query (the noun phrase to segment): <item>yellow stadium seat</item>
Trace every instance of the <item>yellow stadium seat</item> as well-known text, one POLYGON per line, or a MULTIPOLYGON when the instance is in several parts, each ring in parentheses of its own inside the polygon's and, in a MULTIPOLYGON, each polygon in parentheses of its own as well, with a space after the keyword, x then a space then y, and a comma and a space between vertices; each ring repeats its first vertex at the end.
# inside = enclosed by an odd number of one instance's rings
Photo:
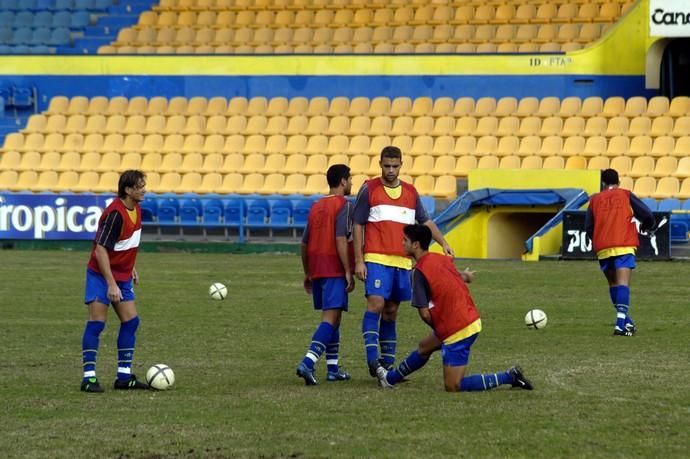
MULTIPOLYGON (((45 116, 41 114, 30 115, 26 127, 22 131, 27 133, 34 132, 42 132, 46 130, 47 120, 45 116)), ((60 131, 64 127, 65 121, 65 117, 62 115, 53 115, 49 118, 61 121, 60 124, 50 128, 50 132, 55 132, 60 131)))
POLYGON ((348 165, 349 160, 346 154, 336 154, 336 155, 330 156, 328 159, 327 168, 329 168, 334 165, 337 164, 341 164, 348 165))
POLYGON ((638 177, 651 176, 655 165, 655 161, 653 157, 645 156, 634 158, 632 165, 630 170, 627 175, 631 177, 638 177))
POLYGON ((88 110, 89 100, 86 96, 74 96, 69 100, 69 104, 67 108, 66 113, 71 115, 74 114, 86 114, 88 110))
MULTIPOLYGON (((605 130, 605 136, 610 137, 622 135, 627 135, 629 130, 629 122, 627 117, 623 116, 616 116, 609 119, 607 126, 605 130)), ((597 119, 595 116, 587 121, 590 122, 597 119)))
POLYGON ((159 172, 161 167, 162 159, 161 154, 154 152, 148 154, 142 155, 141 168, 142 170, 147 171, 159 172))
POLYGON ((690 157, 684 157, 679 160, 675 171, 671 175, 678 178, 685 178, 690 177, 690 157))
POLYGON ((543 159, 539 156, 533 155, 531 156, 527 156, 523 158, 520 167, 523 169, 541 169, 543 164, 543 159))
POLYGON ((408 174, 413 176, 428 175, 432 171, 434 164, 434 158, 430 155, 421 155, 416 157, 415 157, 411 167, 409 168, 404 168, 404 172, 408 174))
POLYGON ((45 139, 44 135, 40 133, 32 133, 24 137, 24 143, 20 146, 16 146, 12 145, 6 146, 6 148, 15 150, 28 151, 42 151, 45 139))
POLYGON ((104 114, 109 116, 116 115, 123 115, 126 111, 129 102, 127 98, 122 96, 117 96, 109 99, 107 107, 104 114))
POLYGON ((460 136, 462 137, 456 138, 453 153, 454 156, 474 155, 475 153, 477 140, 474 136, 460 136))
POLYGON ((223 176, 223 180, 218 192, 224 194, 228 194, 239 193, 242 187, 243 181, 244 179, 242 175, 238 173, 228 173, 223 176))
POLYGON ((315 174, 309 176, 304 189, 304 193, 309 195, 314 194, 326 194, 328 191, 328 186, 325 174, 315 174))
POLYGON ((498 52, 496 44, 488 42, 483 42, 476 45, 476 52, 480 54, 485 54, 494 53, 498 52))
POLYGON ((543 157, 556 156, 560 156, 562 152, 563 146, 563 138, 559 136, 547 136, 542 140, 541 145, 537 153, 538 155, 543 157))
MULTIPOLYGON (((599 116, 594 116, 587 119, 584 128, 583 135, 587 137, 594 136, 603 136, 607 135, 608 122, 606 118, 599 116)), ((627 129, 627 124, 623 132, 624 133, 627 129)))
POLYGON ((162 156, 162 160, 160 165, 157 169, 158 172, 175 172, 180 170, 182 163, 182 153, 168 153, 162 156))
POLYGON ((470 169, 471 170, 477 168, 477 158, 473 156, 465 155, 467 156, 460 156, 456 162, 455 167, 452 171, 452 175, 456 177, 466 177, 470 169))
MULTIPOLYGON (((639 135, 641 136, 636 136, 631 139, 629 144, 628 151, 623 154, 630 157, 641 156, 666 156, 670 150, 666 151, 661 154, 655 154, 653 149, 652 138, 645 135, 639 135)), ((673 139, 669 137, 667 138, 671 140, 671 150, 673 147, 673 139)))
POLYGON ((45 113, 47 115, 58 114, 62 114, 66 113, 70 103, 70 99, 65 96, 55 96, 50 99, 48 107, 45 113))
MULTIPOLYGON (((104 115, 96 114, 92 114, 87 117, 86 123, 83 127, 80 132, 87 134, 109 132, 115 132, 113 131, 107 131, 107 120, 104 115)), ((117 121, 124 121, 122 117, 118 115, 117 121)))
POLYGON ((654 177, 660 178, 670 176, 676 171, 678 164, 678 160, 676 157, 666 156, 664 157, 657 158, 654 169, 650 175, 654 177))
POLYGON ((126 121, 126 119, 123 115, 115 114, 107 117, 106 124, 101 132, 108 134, 119 134, 124 132, 126 121))
POLYGON ((73 187, 78 183, 79 177, 79 173, 69 170, 71 171, 64 171, 60 173, 57 183, 54 188, 54 192, 61 192, 72 191, 73 187))
POLYGON ((433 148, 431 152, 432 156, 440 156, 449 155, 453 154, 455 146, 455 140, 452 136, 446 135, 448 136, 440 136, 435 139, 433 148))
POLYGON ((566 157, 575 156, 581 155, 584 150, 586 141, 585 137, 579 136, 571 136, 566 138, 563 144, 563 147, 561 151, 561 155, 566 157))
POLYGON ((64 137, 63 145, 58 149, 61 151, 80 151, 82 147, 84 142, 84 138, 83 134, 79 133, 71 133, 64 137))
POLYGON ((612 97, 608 97, 604 102, 601 112, 598 116, 602 116, 610 118, 617 117, 621 116, 625 114, 626 102, 624 98, 619 96, 614 96, 612 97))
POLYGON ((526 43, 521 43, 518 47, 518 53, 530 54, 539 52, 539 48, 540 48, 539 44, 531 42, 524 42, 526 43))
POLYGON ((526 97, 519 100, 513 114, 514 116, 523 117, 535 116, 538 110, 539 106, 539 100, 535 97, 526 97))
POLYGON ((565 164, 565 170, 581 170, 586 169, 587 161, 585 157, 579 156, 571 156, 567 158, 565 164))
POLYGON ((66 123, 61 131, 68 133, 74 133, 83 132, 85 128, 86 124, 86 115, 72 115, 67 118, 66 123))
POLYGON ((588 138, 587 138, 584 149, 582 150, 581 155, 586 157, 601 156, 605 155, 607 147, 607 139, 602 136, 593 136, 588 138))
POLYGON ((384 147, 391 145, 392 139, 387 135, 375 135, 371 140, 368 154, 371 156, 379 156, 384 147))
POLYGON ((579 115, 585 118, 596 116, 601 116, 604 106, 604 102, 602 98, 597 96, 591 96, 584 99, 581 106, 580 110, 579 115))
POLYGON ((286 177, 283 187, 277 192, 284 195, 299 194, 303 194, 306 187, 306 182, 307 180, 305 175, 301 173, 292 173, 286 177))
POLYGON ((651 127, 649 133, 650 136, 655 137, 671 135, 673 130, 674 123, 674 119, 669 116, 660 116, 653 119, 651 127))
POLYGON ((174 152, 181 152, 184 144, 184 136, 180 134, 174 134, 166 135, 165 137, 160 134, 150 134, 145 137, 142 147, 142 153, 149 152, 159 152, 163 153, 174 152))
POLYGON ((628 128, 627 135, 631 137, 644 135, 648 135, 651 131, 651 126, 652 124, 651 119, 645 116, 636 116, 630 120, 630 123, 628 128))
MULTIPOLYGON (((499 127, 498 119, 492 116, 484 116, 478 120, 476 127, 473 133, 476 137, 491 135, 495 135, 499 127)), ((456 126, 456 135, 457 133, 457 124, 456 126)))
POLYGON ((680 188, 680 189, 676 197, 679 199, 690 199, 690 178, 685 178, 682 182, 680 188))
POLYGON ((536 11, 535 15, 531 20, 531 22, 538 23, 551 23, 553 19, 557 16, 558 12, 558 7, 556 3, 541 3, 538 7, 536 11))
POLYGON ((455 168, 456 164, 455 157, 448 155, 443 155, 445 156, 440 156, 435 159, 432 170, 426 172, 429 174, 436 177, 444 175, 452 174, 455 168))
POLYGON ((4 151, 0 156, 0 171, 15 170, 20 163, 21 159, 20 153, 16 151, 4 151))
POLYGON ((551 18, 551 22, 560 23, 565 23, 572 22, 577 17, 579 21, 578 14, 578 7, 576 4, 568 3, 564 3, 559 6, 557 11, 556 16, 551 18))
POLYGON ((548 156, 543 159, 542 169, 555 169, 559 170, 565 168, 565 162, 563 157, 559 156, 548 156))
POLYGON ((181 165, 178 171, 182 173, 196 172, 202 170, 203 160, 203 156, 199 153, 188 153, 183 156, 181 165))
POLYGON ((539 155, 540 150, 542 142, 540 137, 536 136, 525 136, 520 141, 519 147, 516 151, 517 155, 522 157, 539 155))
POLYGON ((318 174, 323 174, 327 169, 328 159, 326 155, 320 154, 313 154, 308 157, 307 163, 305 167, 302 172, 307 175, 318 174))
POLYGON ((78 162, 74 163, 74 158, 64 158, 60 168, 61 171, 68 170, 73 170, 81 172, 93 171, 97 168, 101 161, 101 154, 97 152, 87 152, 79 158, 76 158, 78 162))
POLYGON ((105 172, 116 171, 120 170, 121 159, 121 155, 116 152, 107 152, 102 155, 98 164, 95 169, 98 172, 105 172))
POLYGON ((165 131, 166 117, 162 115, 153 115, 146 118, 145 124, 141 132, 147 134, 161 133, 165 131))
POLYGON ((122 155, 121 161, 118 170, 121 172, 126 170, 135 169, 140 169, 141 167, 142 159, 140 154, 136 152, 129 152, 122 155))
POLYGON ((36 151, 26 151, 21 155, 21 159, 16 169, 17 171, 35 170, 37 169, 41 159, 41 154, 36 151))
POLYGON ((645 112, 640 114, 647 116, 651 118, 655 118, 664 115, 668 113, 670 104, 669 99, 665 96, 655 96, 650 99, 647 103, 645 112))
POLYGON ((656 184, 656 189, 650 196, 656 199, 661 199, 674 198, 678 196, 680 189, 680 184, 678 178, 674 177, 667 177, 669 176, 660 178, 656 184))
POLYGON ((24 145, 25 141, 24 136, 22 133, 13 132, 6 135, 3 146, 3 150, 7 151, 12 150, 23 150, 24 145))
POLYGON ((504 156, 500 158, 499 165, 499 169, 519 169, 521 164, 520 156, 514 155, 510 155, 508 156, 504 156))
POLYGON ((210 172, 202 175, 201 179, 201 183, 194 192, 202 194, 216 193, 219 191, 222 185, 223 177, 222 175, 216 172, 210 172))
POLYGON ((431 175, 422 175, 414 178, 414 185, 420 195, 427 196, 432 196, 435 180, 431 175))
POLYGON ((55 170, 59 163, 61 158, 61 154, 57 152, 53 151, 49 151, 40 155, 40 161, 35 168, 36 170, 40 171, 44 171, 55 170))
POLYGON ((285 182, 285 175, 277 173, 273 173, 266 176, 262 187, 258 192, 264 195, 278 194, 284 188, 285 182))
MULTIPOLYGON (((520 139, 516 136, 503 136, 498 140, 498 144, 494 150, 488 149, 485 151, 489 154, 494 154, 500 157, 515 155, 519 149, 520 143, 520 139)), ((480 137, 480 141, 478 144, 477 150, 484 150, 484 142, 480 137)), ((492 146, 490 147, 493 148, 493 140, 487 137, 491 142, 492 146)))
MULTIPOLYGON (((203 155, 203 162, 199 172, 205 173, 218 172, 222 171, 223 169, 224 156, 220 153, 208 153, 203 155)), ((240 160, 240 169, 241 167, 241 163, 243 160, 243 156, 240 155, 239 162, 240 160)), ((237 152, 233 154, 238 155, 237 152)))
POLYGON ((343 135, 336 135, 329 138, 328 145, 324 153, 330 156, 335 155, 343 154, 348 150, 349 144, 349 140, 347 136, 343 135))
POLYGON ((632 191, 634 187, 634 179, 630 177, 626 176, 621 176, 619 177, 620 183, 620 188, 632 191))
POLYGON ((603 156, 595 156, 590 158, 589 159, 587 165, 587 169, 592 170, 603 170, 609 168, 610 158, 603 156))
POLYGON ((580 113, 581 109, 581 98, 574 96, 570 96, 563 99, 560 104, 560 107, 558 112, 558 116, 565 119, 576 116, 580 113))
POLYGON ((224 173, 230 173, 239 172, 243 171, 244 167, 243 168, 245 159, 243 155, 239 153, 231 153, 226 155, 225 155, 222 166, 221 171, 224 173))
POLYGON ((181 177, 179 173, 175 172, 168 172, 161 175, 159 184, 154 187, 150 187, 152 192, 161 193, 173 193, 177 192, 181 182, 181 177))
POLYGON ((630 139, 626 136, 616 136, 608 140, 608 146, 607 144, 605 155, 609 157, 614 157, 628 154, 630 150, 630 139))
POLYGON ((99 179, 98 184, 93 187, 93 191, 103 193, 109 192, 113 192, 117 191, 119 177, 119 173, 114 171, 110 171, 101 173, 99 179))
POLYGON ((678 96, 671 99, 670 104, 667 115, 675 118, 676 117, 687 116, 690 112, 690 97, 686 96, 678 96))
POLYGON ((477 165, 477 169, 499 169, 499 158, 495 156, 491 155, 487 155, 479 158, 477 165))
POLYGON ((456 177, 449 175, 443 175, 435 179, 434 186, 431 195, 438 198, 450 199, 454 199, 457 195, 457 188, 456 177))
POLYGON ((671 155, 678 157, 683 157, 688 156, 688 152, 690 151, 690 136, 684 136, 676 139, 671 155))
POLYGON ((99 183, 100 177, 98 173, 93 171, 86 171, 79 174, 78 182, 71 187, 71 191, 78 192, 93 192, 99 183))
POLYGON ((616 170, 619 174, 619 176, 628 176, 629 172, 632 167, 632 158, 625 156, 618 156, 611 159, 609 167, 616 170))
POLYGON ((62 150, 64 141, 64 136, 60 133, 48 133, 44 138, 43 144, 37 148, 40 151, 58 151, 62 150))
POLYGON ((690 136, 690 116, 683 116, 676 119, 674 124, 673 129, 670 135, 677 137, 690 136))

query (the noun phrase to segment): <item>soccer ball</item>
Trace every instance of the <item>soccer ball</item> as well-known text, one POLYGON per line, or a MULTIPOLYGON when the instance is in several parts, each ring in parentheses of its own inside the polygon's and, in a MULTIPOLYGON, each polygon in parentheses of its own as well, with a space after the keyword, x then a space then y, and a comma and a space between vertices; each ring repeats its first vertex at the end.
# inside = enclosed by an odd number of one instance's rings
POLYGON ((525 319, 525 323, 528 328, 539 329, 544 328, 547 324, 547 317, 543 310, 537 309, 532 309, 526 314, 525 319))
POLYGON ((166 390, 173 386, 175 379, 173 370, 165 364, 157 364, 148 369, 146 376, 146 383, 152 388, 158 390, 166 390))
POLYGON ((212 284, 209 288, 209 294, 213 300, 223 300, 227 295, 227 288, 224 284, 216 282, 212 284))

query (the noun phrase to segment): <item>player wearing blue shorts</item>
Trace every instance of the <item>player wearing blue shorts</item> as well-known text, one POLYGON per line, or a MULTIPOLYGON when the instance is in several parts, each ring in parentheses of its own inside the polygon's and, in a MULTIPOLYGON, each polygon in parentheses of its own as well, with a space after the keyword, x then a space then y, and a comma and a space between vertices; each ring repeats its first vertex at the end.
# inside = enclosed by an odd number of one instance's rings
POLYGON ((381 177, 367 181, 360 190, 354 208, 354 239, 355 275, 365 283, 365 293, 367 300, 367 309, 362 320, 362 330, 367 362, 371 375, 375 377, 375 370, 380 360, 386 368, 394 365, 397 345, 396 320, 400 302, 409 300, 411 293, 409 278, 411 263, 402 246, 402 228, 407 224, 418 222, 429 227, 434 240, 440 244, 447 255, 453 256, 452 250, 424 208, 415 187, 398 179, 402 162, 402 153, 398 147, 388 146, 382 149, 379 162, 382 172, 381 177))
POLYGON ((633 193, 619 187, 619 179, 617 171, 613 169, 606 169, 601 173, 602 191, 592 196, 585 220, 585 229, 593 244, 601 269, 608 282, 610 298, 616 311, 616 323, 613 336, 633 336, 638 330, 629 314, 630 300, 630 291, 629 287, 632 271, 635 267, 635 254, 639 244, 638 231, 633 221, 633 217, 640 222, 640 230, 652 231, 656 224, 652 211, 633 193))
POLYGON ((413 290, 412 305, 417 308, 421 319, 432 327, 433 332, 421 340, 417 350, 408 355, 395 369, 389 371, 382 365, 377 365, 376 374, 380 385, 385 388, 391 388, 405 377, 424 366, 433 352, 440 349, 442 353, 443 369, 445 390, 450 392, 465 391, 482 391, 491 389, 501 385, 508 385, 532 391, 533 386, 523 375, 520 368, 516 366, 504 372, 465 376, 471 347, 481 331, 481 323, 480 316, 466 284, 473 280, 473 272, 468 269, 462 272, 458 272, 451 258, 441 254, 429 253, 428 248, 432 238, 430 229, 423 225, 409 225, 404 228, 404 237, 403 242, 406 252, 417 261, 413 274, 413 290))
POLYGON ((301 252, 304 275, 304 288, 313 298, 314 309, 321 311, 322 320, 312 337, 311 343, 303 359, 296 369, 297 376, 303 378, 306 385, 318 385, 314 368, 317 361, 325 352, 327 367, 327 381, 343 381, 351 379, 350 374, 341 369, 338 362, 340 337, 339 328, 343 311, 348 311, 348 293, 354 289, 354 282, 351 269, 352 265, 351 240, 352 226, 352 205, 344 198, 351 192, 351 176, 349 166, 337 164, 329 168, 326 175, 330 190, 329 195, 322 198, 312 206, 302 239, 301 252))
POLYGON ((139 203, 144 200, 146 183, 143 171, 129 170, 122 173, 118 183, 118 195, 104 211, 100 218, 87 270, 84 302, 88 310, 88 320, 84 330, 82 342, 83 366, 82 392, 99 393, 104 391, 96 376, 96 364, 99 345, 99 337, 105 326, 109 305, 112 305, 121 323, 117 341, 118 349, 118 360, 117 377, 114 383, 114 389, 148 389, 147 385, 137 380, 131 369, 135 347, 135 336, 140 321, 137 313, 133 284, 138 284, 139 277, 135 268, 136 257, 141 236, 141 211, 139 203))

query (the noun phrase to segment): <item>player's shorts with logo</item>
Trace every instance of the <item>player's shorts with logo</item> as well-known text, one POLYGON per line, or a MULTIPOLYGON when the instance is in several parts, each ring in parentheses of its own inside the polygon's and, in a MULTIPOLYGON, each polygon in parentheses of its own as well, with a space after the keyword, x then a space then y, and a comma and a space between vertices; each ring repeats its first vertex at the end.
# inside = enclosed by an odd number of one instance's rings
MULTIPOLYGON (((86 281, 84 301, 85 304, 89 304, 94 301, 97 301, 108 306, 111 303, 107 296, 108 286, 106 281, 103 275, 87 268, 86 273, 86 281)), ((122 298, 122 302, 135 301, 135 296, 131 277, 130 280, 122 282, 118 281, 116 282, 121 292, 122 298)))
POLYGON ((398 302, 409 301, 411 297, 410 270, 402 268, 388 266, 377 263, 370 262, 366 262, 367 272, 367 277, 365 283, 365 295, 368 296, 372 295, 381 296, 386 300, 398 302))

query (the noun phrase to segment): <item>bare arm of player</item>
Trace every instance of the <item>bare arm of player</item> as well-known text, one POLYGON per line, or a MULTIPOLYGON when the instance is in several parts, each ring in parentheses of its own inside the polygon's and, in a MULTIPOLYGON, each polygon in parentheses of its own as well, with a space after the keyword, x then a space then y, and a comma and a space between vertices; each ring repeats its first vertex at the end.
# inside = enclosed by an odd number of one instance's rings
POLYGON ((421 319, 427 324, 431 327, 433 328, 431 320, 431 316, 430 311, 428 307, 421 307, 419 308, 418 309, 418 313, 421 319))
POLYGON ((464 271, 459 271, 460 276, 462 277, 465 283, 469 283, 473 282, 474 278, 474 275, 476 271, 472 271, 468 266, 464 271))
POLYGON ((97 243, 95 250, 95 254, 100 272, 106 280, 108 287, 107 293, 108 299, 112 302, 117 303, 122 300, 122 294, 114 278, 111 270, 109 256, 106 248, 98 244, 97 243))
POLYGON ((134 267, 132 271, 132 278, 135 285, 139 285, 140 281, 140 278, 137 271, 135 267, 134 267))
POLYGON ((341 237, 336 237, 336 247, 338 254, 340 260, 344 268, 347 285, 346 289, 348 293, 352 292, 354 290, 355 286, 354 280, 352 275, 352 271, 349 263, 348 248, 348 244, 347 237, 343 236, 341 237))
POLYGON ((311 280, 309 276, 308 259, 307 245, 303 243, 301 245, 301 259, 303 268, 304 276, 303 284, 305 292, 308 294, 312 294, 312 285, 311 280))
POLYGON ((355 263, 355 274, 361 281, 365 281, 367 276, 367 270, 364 261, 363 247, 364 233, 364 226, 355 222, 353 232, 353 240, 355 263))
POLYGON ((453 250, 447 242, 441 232, 433 221, 434 220, 429 219, 423 224, 431 229, 432 237, 436 242, 442 246, 445 255, 452 257, 456 256, 455 255, 453 250))

